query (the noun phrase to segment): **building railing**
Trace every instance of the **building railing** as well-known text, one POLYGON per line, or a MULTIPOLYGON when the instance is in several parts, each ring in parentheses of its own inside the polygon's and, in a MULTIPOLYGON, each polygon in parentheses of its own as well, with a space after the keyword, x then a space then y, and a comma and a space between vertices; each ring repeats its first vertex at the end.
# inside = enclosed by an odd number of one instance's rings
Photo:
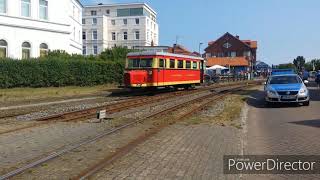
POLYGON ((206 74, 204 77, 205 83, 207 84, 211 84, 225 82, 233 82, 244 81, 248 80, 249 76, 247 75, 217 75, 211 76, 206 74))

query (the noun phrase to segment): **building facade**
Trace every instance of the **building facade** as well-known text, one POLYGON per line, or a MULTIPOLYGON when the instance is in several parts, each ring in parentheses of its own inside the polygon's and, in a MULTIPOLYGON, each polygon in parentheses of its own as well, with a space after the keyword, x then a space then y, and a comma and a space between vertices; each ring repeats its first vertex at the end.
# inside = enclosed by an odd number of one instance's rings
POLYGON ((239 36, 234 36, 229 33, 225 33, 224 35, 215 41, 208 42, 208 46, 205 50, 205 56, 207 59, 207 66, 219 65, 224 66, 231 69, 238 73, 239 71, 246 72, 251 72, 254 68, 256 63, 257 41, 247 40, 240 40, 239 36))
POLYGON ((83 33, 82 37, 83 41, 83 55, 100 54, 105 49, 111 48, 117 46, 132 48, 136 46, 157 46, 159 38, 159 31, 156 17, 157 15, 155 11, 151 7, 144 3, 132 3, 128 4, 114 4, 106 5, 102 4, 91 6, 85 6, 83 13, 83 33))
POLYGON ((0 57, 7 57, 11 58, 24 59, 42 56, 48 52, 48 50, 64 50, 71 54, 82 54, 82 23, 82 4, 77 0, 0 0, 0 57))

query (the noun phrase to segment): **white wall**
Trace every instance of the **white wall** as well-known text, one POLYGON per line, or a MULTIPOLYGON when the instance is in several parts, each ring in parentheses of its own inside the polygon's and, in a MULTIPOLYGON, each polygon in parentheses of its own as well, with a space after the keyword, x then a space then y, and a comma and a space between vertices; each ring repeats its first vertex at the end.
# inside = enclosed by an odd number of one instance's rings
POLYGON ((150 13, 156 18, 156 13, 152 10, 144 3, 134 3, 130 4, 117 4, 113 5, 91 6, 85 6, 83 13, 83 17, 86 21, 86 23, 83 27, 83 30, 87 32, 87 40, 83 41, 84 44, 87 48, 87 54, 92 54, 91 48, 93 44, 98 44, 98 54, 105 49, 114 47, 115 45, 120 46, 126 46, 130 48, 134 46, 150 46, 152 39, 156 47, 158 44, 159 34, 157 22, 153 20, 149 17, 145 15, 139 16, 135 16, 117 17, 117 9, 128 8, 140 8, 142 7, 150 13), (92 29, 97 29, 98 33, 98 41, 91 41, 91 35, 92 29), (135 31, 140 31, 140 39, 136 41, 135 35, 135 31), (92 25, 92 18, 98 18, 98 25, 92 25), (123 35, 124 31, 128 33, 128 40, 123 40, 123 35), (116 41, 112 40, 112 32, 116 32, 116 41), (91 16, 91 11, 97 11, 97 16, 91 16), (140 19, 140 23, 137 25, 135 22, 136 17, 140 19), (123 22, 123 19, 127 19, 127 23, 126 26, 123 22), (115 20, 115 25, 111 24, 112 20, 115 20), (110 14, 105 13, 109 9, 110 14), (155 36, 151 37, 151 32, 155 36), (151 25, 155 23, 155 27, 151 25), (147 25, 147 18, 149 23, 147 25), (150 36, 147 38, 147 34, 150 36))
POLYGON ((49 47, 50 50, 61 49, 66 51, 69 53, 73 53, 82 54, 82 28, 81 24, 82 14, 82 6, 75 0, 48 0, 48 20, 41 20, 39 17, 39 0, 31 0, 31 17, 21 17, 21 7, 20 0, 7 0, 7 12, 4 14, 0 14, 0 39, 5 39, 8 43, 8 56, 12 58, 16 58, 20 59, 22 48, 21 49, 22 42, 27 41, 32 45, 31 57, 38 57, 40 51, 39 47, 41 43, 46 43, 49 47), (73 6, 77 9, 78 14, 74 17, 72 12, 73 6), (76 39, 73 39, 73 29, 76 28, 76 39))

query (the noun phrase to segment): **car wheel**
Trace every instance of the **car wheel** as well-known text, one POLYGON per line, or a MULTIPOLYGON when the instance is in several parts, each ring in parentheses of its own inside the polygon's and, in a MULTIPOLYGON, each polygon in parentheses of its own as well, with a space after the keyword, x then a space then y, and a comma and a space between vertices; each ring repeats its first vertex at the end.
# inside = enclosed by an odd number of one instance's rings
POLYGON ((309 106, 310 102, 308 101, 304 102, 303 103, 304 106, 309 106))

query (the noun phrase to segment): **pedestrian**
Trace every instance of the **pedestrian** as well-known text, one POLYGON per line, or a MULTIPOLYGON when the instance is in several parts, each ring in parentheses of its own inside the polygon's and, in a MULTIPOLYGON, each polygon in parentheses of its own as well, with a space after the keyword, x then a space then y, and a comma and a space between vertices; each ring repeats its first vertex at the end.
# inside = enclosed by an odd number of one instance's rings
POLYGON ((315 82, 317 83, 317 87, 320 88, 320 72, 318 72, 316 76, 315 82))

